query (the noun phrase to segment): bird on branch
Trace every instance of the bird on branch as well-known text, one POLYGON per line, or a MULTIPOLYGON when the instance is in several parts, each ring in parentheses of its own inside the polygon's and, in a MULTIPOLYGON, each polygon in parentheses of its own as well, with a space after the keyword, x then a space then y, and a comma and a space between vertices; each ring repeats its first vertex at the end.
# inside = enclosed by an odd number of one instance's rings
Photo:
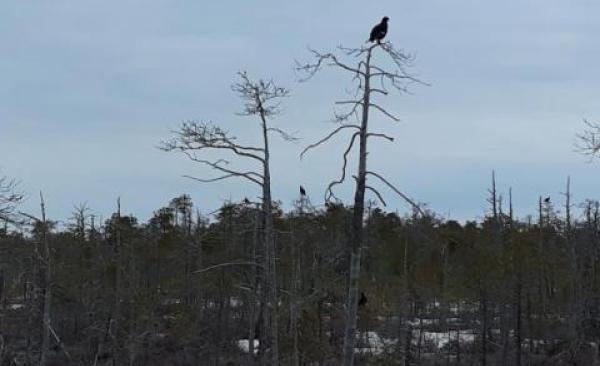
POLYGON ((380 44, 382 39, 386 36, 388 29, 388 22, 389 18, 387 16, 383 17, 380 23, 373 27, 371 31, 369 40, 366 42, 376 42, 380 44))
POLYGON ((301 184, 300 187, 300 195, 302 196, 306 196, 306 192, 303 186, 301 184))

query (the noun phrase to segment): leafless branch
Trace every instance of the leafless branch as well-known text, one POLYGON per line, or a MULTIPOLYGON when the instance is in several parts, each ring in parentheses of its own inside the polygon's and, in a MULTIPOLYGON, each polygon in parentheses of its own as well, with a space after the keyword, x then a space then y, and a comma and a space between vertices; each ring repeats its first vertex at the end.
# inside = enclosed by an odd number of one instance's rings
POLYGON ((381 194, 374 188, 370 186, 366 185, 365 187, 366 189, 371 191, 376 195, 383 205, 387 207, 387 205, 381 194))
POLYGON ((4 176, 0 177, 0 219, 9 222, 13 222, 14 218, 11 217, 11 215, 14 211, 19 203, 23 201, 25 197, 23 193, 18 189, 19 182, 13 179, 10 179, 4 176))
POLYGON ((261 264, 254 262, 229 262, 227 263, 222 263, 204 268, 193 272, 194 274, 198 274, 210 271, 216 269, 224 267, 233 266, 253 266, 265 269, 264 268, 261 264))
POLYGON ((391 189, 406 201, 423 216, 427 216, 426 215, 422 210, 419 205, 414 202, 414 201, 404 194, 393 185, 380 175, 376 173, 371 171, 367 171, 366 174, 369 174, 374 176, 381 180, 384 183, 391 189))
POLYGON ((46 324, 46 325, 55 339, 61 350, 68 359, 72 359, 71 355, 70 354, 65 347, 64 343, 63 343, 56 332, 50 324, 46 324))
POLYGON ((384 95, 388 95, 388 92, 385 90, 371 87, 373 88, 369 89, 371 90, 371 92, 375 93, 379 93, 384 95))
MULTIPOLYGON (((184 178, 192 179, 193 180, 204 183, 209 183, 218 181, 223 180, 234 177, 243 177, 248 178, 244 175, 242 174, 238 174, 230 173, 232 174, 228 174, 214 178, 210 178, 206 179, 195 177, 187 175, 183 175, 184 178)), ((260 183, 249 178, 247 179, 249 179, 255 183, 260 184, 260 183)))
POLYGON ((404 50, 395 48, 390 41, 381 44, 381 49, 386 53, 387 53, 390 58, 395 64, 399 70, 406 74, 406 67, 409 67, 413 65, 415 59, 414 55, 404 52, 404 50))
POLYGON ((576 134, 575 151, 585 156, 589 156, 590 160, 597 156, 600 151, 600 124, 595 122, 590 122, 585 119, 583 121, 586 126, 586 128, 582 133, 576 134))
POLYGON ((346 101, 339 101, 335 102, 335 104, 342 105, 346 104, 361 105, 363 104, 363 101, 361 100, 350 100, 346 101))
POLYGON ((256 147, 246 146, 234 143, 236 137, 228 136, 227 132, 218 127, 206 122, 198 122, 190 121, 184 122, 178 131, 173 131, 176 137, 170 141, 165 141, 158 147, 164 151, 178 151, 182 152, 191 151, 196 151, 208 149, 222 149, 229 150, 238 155, 254 159, 264 163, 264 158, 254 152, 264 153, 264 149, 256 147))
POLYGON ((393 120, 399 123, 400 119, 387 111, 382 107, 374 103, 369 103, 369 105, 382 113, 393 120))
MULTIPOLYGON (((342 46, 338 46, 338 48, 348 56, 359 57, 364 54, 375 48, 380 46, 380 44, 376 43, 371 45, 358 47, 359 48, 351 48, 342 46)), ((361 61, 361 64, 364 65, 364 61, 361 61)))
POLYGON ((269 131, 274 132, 280 135, 280 137, 286 141, 292 142, 296 142, 300 139, 294 135, 296 134, 291 134, 280 129, 281 128, 274 127, 270 127, 266 129, 269 131))
POLYGON ((322 67, 324 63, 330 66, 335 66, 339 67, 356 75, 366 76, 365 72, 364 72, 357 68, 352 67, 344 63, 339 61, 337 57, 332 53, 327 53, 323 54, 319 52, 312 49, 308 49, 313 55, 316 60, 314 63, 301 64, 298 62, 296 62, 296 71, 298 71, 306 74, 307 75, 299 80, 302 82, 306 81, 312 78, 322 67))
POLYGON ((394 138, 385 134, 381 133, 367 133, 367 137, 379 137, 384 138, 392 142, 394 141, 394 138))
POLYGON ((353 146, 356 139, 360 134, 360 132, 355 132, 352 136, 347 148, 343 155, 343 160, 342 173, 340 179, 331 182, 328 186, 325 193, 325 201, 328 202, 333 198, 336 198, 332 190, 334 186, 338 185, 344 182, 346 177, 346 172, 348 157, 349 152, 351 151, 353 146))
POLYGON ((228 164, 229 162, 223 159, 220 159, 216 161, 211 161, 203 159, 198 158, 192 154, 186 151, 183 152, 188 156, 190 160, 204 164, 209 166, 216 170, 217 170, 227 174, 223 176, 213 179, 203 179, 188 177, 202 182, 203 181, 208 182, 220 180, 225 179, 231 177, 243 177, 259 185, 263 184, 262 180, 263 176, 258 173, 250 171, 251 172, 241 172, 237 171, 224 167, 220 164, 228 164))
MULTIPOLYGON (((334 117, 333 122, 338 123, 342 123, 348 120, 352 115, 356 115, 358 107, 364 105, 362 104, 364 103, 360 102, 358 103, 354 103, 354 105, 346 112, 342 113, 334 112, 334 117)), ((337 102, 336 104, 351 104, 349 103, 341 103, 337 102)))
POLYGON ((237 73, 240 77, 241 81, 232 85, 232 90, 237 93, 239 97, 245 101, 243 110, 239 115, 261 115, 265 117, 269 117, 280 112, 279 108, 280 103, 275 101, 289 96, 289 90, 278 86, 271 80, 266 81, 261 79, 256 82, 250 80, 245 71, 237 73))
POLYGON ((350 128, 354 128, 360 130, 360 127, 356 125, 344 125, 337 128, 322 139, 317 142, 312 144, 308 146, 301 152, 300 157, 303 158, 304 154, 311 149, 312 149, 324 143, 334 136, 336 134, 342 130, 345 129, 350 128))
POLYGON ((19 214, 29 219, 34 222, 39 223, 41 223, 41 220, 38 218, 34 216, 24 212, 19 212, 19 214))

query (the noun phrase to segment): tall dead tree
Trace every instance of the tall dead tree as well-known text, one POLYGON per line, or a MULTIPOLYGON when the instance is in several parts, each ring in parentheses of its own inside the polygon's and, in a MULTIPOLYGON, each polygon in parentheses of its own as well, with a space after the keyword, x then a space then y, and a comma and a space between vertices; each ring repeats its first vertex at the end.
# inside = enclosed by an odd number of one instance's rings
POLYGON ((37 286, 41 296, 41 338, 39 354, 39 365, 44 366, 50 363, 49 358, 51 338, 54 339, 58 347, 64 354, 67 358, 71 359, 71 356, 65 347, 61 339, 52 326, 51 310, 53 281, 52 274, 52 259, 49 236, 55 223, 47 220, 46 215, 46 204, 42 192, 40 192, 40 209, 41 215, 39 218, 23 212, 18 213, 27 219, 19 222, 22 224, 30 223, 33 227, 37 241, 35 249, 35 258, 39 265, 38 282, 37 286))
POLYGON ((47 363, 47 358, 50 346, 51 315, 50 317, 52 296, 51 259, 48 237, 48 224, 46 220, 46 208, 44 199, 42 194, 40 191, 40 197, 41 219, 39 223, 41 226, 40 239, 40 243, 42 246, 42 253, 43 281, 43 303, 42 320, 43 324, 42 341, 40 359, 40 365, 45 366, 47 363))
POLYGON ((264 255, 261 263, 256 264, 264 270, 262 288, 266 314, 263 318, 266 323, 266 344, 259 344, 261 355, 266 355, 267 350, 271 351, 268 362, 263 356, 263 364, 279 365, 277 302, 276 248, 273 225, 273 213, 271 189, 270 156, 269 138, 273 133, 288 141, 296 140, 293 136, 276 127, 270 125, 270 120, 280 112, 279 107, 281 99, 290 95, 288 90, 278 86, 272 81, 260 80, 256 81, 250 80, 246 73, 239 73, 240 81, 232 86, 232 90, 244 101, 244 108, 240 115, 258 117, 262 144, 255 146, 244 145, 237 142, 238 139, 219 127, 207 122, 184 122, 175 134, 175 138, 162 144, 161 148, 166 151, 180 151, 193 161, 203 164, 221 173, 218 177, 207 179, 187 176, 199 182, 214 182, 232 178, 242 178, 259 186, 262 192, 263 249, 264 255), (251 162, 258 165, 257 169, 246 171, 230 167, 231 162, 228 157, 210 160, 201 155, 209 150, 220 151, 251 162))
POLYGON ((307 80, 314 76, 324 66, 332 66, 349 74, 355 83, 355 89, 352 99, 335 102, 348 108, 336 114, 334 120, 337 126, 333 131, 317 142, 306 147, 301 156, 310 150, 325 143, 341 132, 354 131, 344 152, 341 177, 328 185, 325 195, 326 202, 336 198, 333 189, 337 185, 342 184, 347 178, 346 169, 349 155, 358 140, 359 145, 357 174, 353 176, 356 182, 350 240, 350 264, 343 351, 343 365, 350 366, 354 364, 354 348, 356 340, 357 314, 361 260, 361 251, 364 239, 365 194, 367 190, 371 192, 385 205, 385 201, 377 189, 367 183, 367 177, 375 178, 418 209, 415 203, 381 175, 367 168, 368 142, 370 138, 382 138, 391 142, 395 139, 383 133, 373 132, 368 128, 372 109, 393 121, 399 121, 398 117, 391 113, 376 101, 376 96, 388 96, 388 88, 406 93, 408 84, 421 82, 407 72, 407 67, 412 64, 413 57, 401 50, 397 49, 389 42, 356 48, 339 47, 339 53, 350 61, 342 61, 335 53, 322 53, 311 49, 315 62, 298 65, 297 70, 307 75, 301 80, 307 80), (387 69, 374 63, 375 50, 392 63, 391 69, 387 69))

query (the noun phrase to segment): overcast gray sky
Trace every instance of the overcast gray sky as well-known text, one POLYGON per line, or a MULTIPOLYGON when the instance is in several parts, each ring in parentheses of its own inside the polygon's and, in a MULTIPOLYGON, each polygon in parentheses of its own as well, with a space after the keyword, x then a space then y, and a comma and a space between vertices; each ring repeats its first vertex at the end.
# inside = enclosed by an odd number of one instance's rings
MULTIPOLYGON (((339 173, 342 138, 299 161, 298 156, 303 147, 328 131, 334 102, 351 85, 347 75, 328 69, 308 83, 296 83, 294 60, 309 60, 308 47, 329 51, 339 45, 359 46, 382 16, 390 17, 389 41, 418 56, 413 71, 432 86, 412 88, 413 95, 390 95, 384 104, 403 119, 396 125, 377 116, 372 123, 397 137, 393 144, 381 142, 372 145, 371 163, 411 197, 427 203, 438 213, 461 219, 481 217, 485 210, 485 197, 492 169, 496 170, 501 192, 512 186, 518 216, 534 212, 538 194, 553 196, 557 202, 570 173, 575 199, 597 198, 600 167, 573 152, 573 135, 582 128, 582 118, 600 120, 600 52, 598 48, 600 2, 582 0, 515 0, 493 1, 458 0, 388 1, 309 1, 103 1, 69 0, 33 1, 5 0, 0 5, 0 164, 3 173, 18 178, 31 196, 24 209, 36 211, 36 192, 43 189, 52 218, 66 219, 76 203, 87 202, 97 214, 108 216, 121 195, 124 209, 144 219, 176 195, 189 192, 203 213, 217 208, 223 200, 257 196, 256 188, 241 181, 204 185, 181 178, 182 174, 211 175, 210 171, 186 161, 182 156, 162 152, 155 148, 184 119, 205 119, 219 123, 246 141, 256 138, 255 121, 234 115, 242 106, 230 89, 238 70, 248 70, 250 76, 272 78, 293 91, 275 125, 299 132, 300 144, 275 143, 273 195, 287 205, 296 197, 299 183, 305 185, 314 203, 321 203, 326 184, 339 173)), ((409 208, 384 188, 391 208, 405 211, 409 208)), ((350 183, 339 191, 348 203, 353 187, 350 183)))

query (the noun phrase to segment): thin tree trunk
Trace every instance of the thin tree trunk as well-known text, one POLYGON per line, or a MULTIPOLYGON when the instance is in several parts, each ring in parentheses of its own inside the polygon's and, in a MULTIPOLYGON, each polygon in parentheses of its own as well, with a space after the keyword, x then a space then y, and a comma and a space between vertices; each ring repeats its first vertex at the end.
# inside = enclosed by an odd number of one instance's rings
POLYGON ((267 277, 267 304, 269 315, 268 320, 269 346, 271 350, 271 366, 279 366, 278 315, 278 304, 276 264, 276 251, 273 222, 273 214, 271 190, 270 179, 270 157, 268 133, 268 129, 265 112, 258 96, 256 102, 259 107, 262 124, 264 148, 263 191, 263 203, 262 207, 265 218, 265 246, 267 277))
POLYGON ((42 265, 43 271, 44 293, 43 300, 43 310, 42 319, 43 323, 42 342, 40 358, 40 365, 45 366, 47 363, 47 359, 50 346, 51 308, 52 291, 51 290, 51 263, 50 248, 47 233, 48 228, 47 226, 44 197, 40 191, 41 221, 42 228, 41 231, 41 243, 43 247, 43 261, 42 265))
POLYGON ((515 316, 516 320, 515 331, 515 366, 521 366, 522 358, 522 298, 522 281, 521 270, 519 267, 517 274, 517 284, 515 290, 515 316))
MULTIPOLYGON (((301 243, 294 239, 294 231, 292 227, 291 249, 292 261, 291 295, 290 308, 290 330, 292 337, 292 366, 300 366, 299 348, 298 329, 299 298, 300 266, 300 251, 298 247, 301 243)), ((302 217, 304 208, 304 200, 301 196, 300 207, 300 217, 302 217)))
POLYGON ((487 340, 488 333, 488 329, 487 306, 487 295, 485 289, 482 288, 480 283, 480 301, 481 323, 481 366, 486 366, 487 362, 487 345, 488 339, 487 340))
MULTIPOLYGON (((254 293, 249 295, 248 305, 249 309, 248 332, 249 349, 247 361, 247 365, 254 365, 255 357, 255 352, 254 341, 256 338, 256 329, 257 325, 256 312, 256 300, 259 296, 260 283, 256 266, 251 266, 251 275, 250 280, 254 289, 254 293)), ((259 223, 260 219, 260 215, 258 207, 257 207, 254 214, 254 228, 253 233, 252 256, 252 260, 258 263, 258 247, 259 231, 260 227, 259 223)))
POLYGON ((367 160, 367 139, 370 99, 370 65, 372 48, 368 48, 365 64, 364 87, 360 133, 359 161, 354 202, 350 243, 351 247, 349 280, 348 289, 348 294, 346 306, 346 320, 343 351, 343 366, 353 366, 354 362, 354 350, 356 338, 357 316, 359 285, 361 262, 361 253, 364 231, 363 222, 365 199, 366 182, 367 160))

